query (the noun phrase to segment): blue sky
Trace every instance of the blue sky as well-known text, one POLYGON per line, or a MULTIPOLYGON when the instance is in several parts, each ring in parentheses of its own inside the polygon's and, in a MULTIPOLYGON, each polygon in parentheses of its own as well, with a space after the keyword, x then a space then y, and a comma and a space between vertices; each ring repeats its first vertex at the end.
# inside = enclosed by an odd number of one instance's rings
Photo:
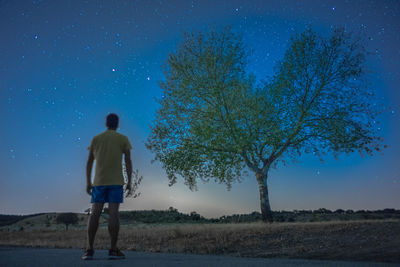
POLYGON ((388 110, 380 117, 382 138, 389 147, 377 156, 343 155, 337 160, 327 156, 325 164, 310 156, 301 157, 297 163, 279 167, 271 172, 269 180, 271 206, 273 210, 314 209, 367 209, 400 208, 400 168, 398 164, 400 125, 399 121, 400 105, 399 81, 400 59, 400 4, 396 1, 136 1, 0 1, 0 31, 2 38, 0 53, 0 106, 2 121, 0 152, 0 214, 21 214, 52 211, 82 211, 89 206, 89 197, 85 192, 85 166, 91 137, 105 130, 104 121, 109 111, 120 115, 120 132, 129 137, 134 148, 132 152, 133 164, 144 177, 140 190, 142 194, 139 199, 127 199, 120 209, 165 209, 172 206, 183 212, 196 211, 210 218, 235 213, 245 213, 260 209, 257 183, 251 174, 227 191, 225 186, 214 182, 199 185, 198 191, 192 192, 180 181, 172 187, 168 187, 168 180, 159 163, 151 164, 152 155, 144 146, 157 107, 156 100, 162 93, 157 83, 164 79, 161 67, 169 52, 173 51, 185 31, 203 29, 208 25, 231 25, 235 31, 243 32, 246 46, 253 51, 248 68, 261 79, 273 74, 273 65, 282 58, 291 34, 303 31, 309 24, 319 33, 328 34, 332 26, 343 26, 364 36, 367 48, 371 53, 368 59, 368 66, 373 88, 377 94, 377 101, 385 104, 388 110))

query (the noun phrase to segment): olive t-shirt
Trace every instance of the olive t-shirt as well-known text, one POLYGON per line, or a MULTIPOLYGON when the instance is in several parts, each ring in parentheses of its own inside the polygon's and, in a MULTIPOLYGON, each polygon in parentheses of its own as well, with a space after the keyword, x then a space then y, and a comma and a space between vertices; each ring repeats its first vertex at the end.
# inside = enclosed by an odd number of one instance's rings
POLYGON ((108 185, 124 185, 124 179, 122 171, 122 156, 125 151, 132 149, 132 147, 127 137, 113 130, 109 129, 95 136, 92 140, 90 145, 87 149, 92 150, 94 157, 96 161, 95 174, 93 185, 95 186, 108 185))

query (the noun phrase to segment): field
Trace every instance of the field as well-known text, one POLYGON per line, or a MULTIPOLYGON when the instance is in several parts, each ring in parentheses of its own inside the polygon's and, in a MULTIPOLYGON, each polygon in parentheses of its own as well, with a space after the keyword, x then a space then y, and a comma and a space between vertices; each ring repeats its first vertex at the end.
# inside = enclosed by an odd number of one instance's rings
MULTIPOLYGON (((375 220, 336 221, 322 222, 281 222, 266 224, 260 222, 248 223, 228 223, 224 224, 194 223, 145 224, 141 223, 130 224, 122 224, 120 232, 119 246, 125 250, 179 253, 214 254, 247 257, 272 257, 347 260, 368 261, 400 262, 400 220, 395 219, 375 220)), ((46 214, 27 218, 11 225, 0 227, 0 245, 64 248, 81 248, 85 246, 86 235, 85 228, 87 215, 80 214, 79 223, 66 231, 63 225, 52 224, 56 214, 46 214)), ((105 249, 109 248, 109 240, 106 221, 103 217, 94 247, 105 249)))

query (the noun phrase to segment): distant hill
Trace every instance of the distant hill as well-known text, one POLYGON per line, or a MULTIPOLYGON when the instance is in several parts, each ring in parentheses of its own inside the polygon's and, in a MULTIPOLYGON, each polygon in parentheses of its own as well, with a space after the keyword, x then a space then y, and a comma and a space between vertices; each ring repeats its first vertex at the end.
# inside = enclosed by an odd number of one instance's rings
POLYGON ((38 213, 40 214, 22 215, 4 215, 0 214, 0 226, 10 225, 26 218, 32 217, 35 216, 41 215, 44 213, 38 213))
MULTIPOLYGON (((36 214, 23 216, 19 216, 19 220, 11 224, 3 225, 6 223, 11 221, 9 220, 4 221, 1 227, 0 226, 0 231, 21 231, 44 230, 65 230, 65 224, 57 224, 56 218, 59 213, 42 213, 36 214)), ((88 215, 86 214, 78 213, 78 224, 70 226, 70 229, 82 229, 86 228, 88 215)), ((106 225, 107 221, 106 214, 100 218, 100 224, 106 225)), ((0 218, 7 218, 0 215, 0 218)), ((12 215, 5 215, 8 216, 14 216, 12 215)))

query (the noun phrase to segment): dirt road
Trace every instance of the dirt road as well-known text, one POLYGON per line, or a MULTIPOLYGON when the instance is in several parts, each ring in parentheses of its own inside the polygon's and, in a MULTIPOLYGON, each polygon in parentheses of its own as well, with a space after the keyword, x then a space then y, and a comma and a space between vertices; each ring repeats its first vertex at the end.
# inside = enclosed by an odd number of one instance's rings
POLYGON ((245 258, 220 256, 182 254, 154 253, 125 251, 126 259, 122 260, 107 260, 107 251, 103 250, 97 250, 95 254, 95 259, 91 261, 85 261, 81 260, 82 251, 78 249, 59 249, 37 248, 11 247, 0 247, 0 266, 55 266, 59 267, 68 266, 152 266, 166 266, 170 267, 183 266, 196 266, 200 267, 211 266, 221 267, 228 266, 244 266, 242 267, 251 266, 327 266, 393 266, 387 263, 357 262, 331 261, 292 259, 266 258, 245 258))

